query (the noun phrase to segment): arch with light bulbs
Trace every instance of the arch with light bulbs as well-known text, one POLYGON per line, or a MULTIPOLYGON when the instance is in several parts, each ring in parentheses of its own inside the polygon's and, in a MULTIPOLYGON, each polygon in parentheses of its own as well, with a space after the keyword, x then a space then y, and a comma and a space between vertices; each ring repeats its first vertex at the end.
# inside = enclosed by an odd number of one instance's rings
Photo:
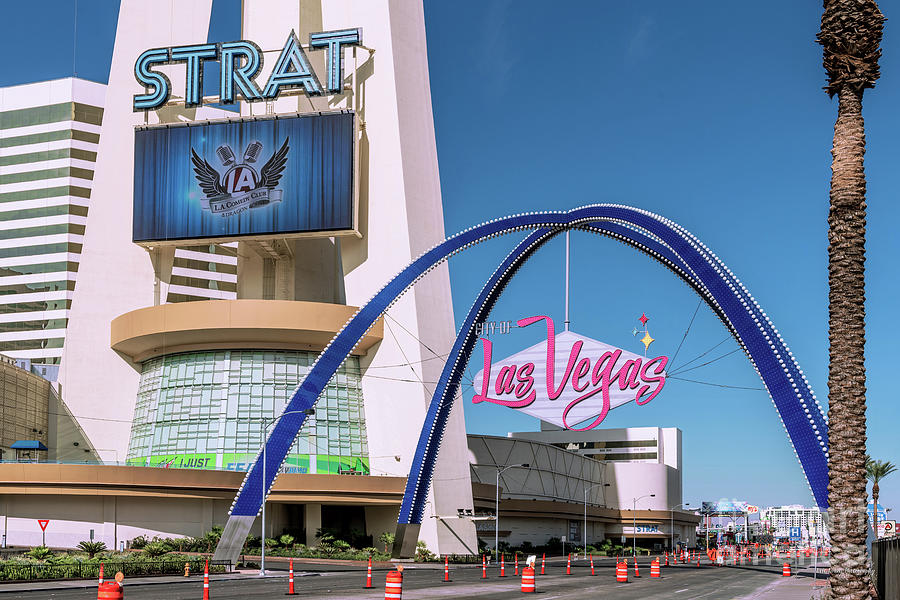
POLYGON ((493 220, 449 237, 414 260, 382 288, 343 327, 318 358, 285 407, 282 417, 266 440, 266 469, 258 458, 248 472, 234 500, 215 559, 236 559, 244 540, 262 505, 261 485, 267 495, 290 448, 310 410, 337 369, 379 317, 387 311, 400 296, 426 274, 453 255, 487 239, 517 231, 535 230, 507 256, 489 279, 464 320, 433 395, 417 445, 400 510, 394 555, 406 554, 418 535, 439 447, 464 370, 476 342, 473 326, 486 318, 508 282, 531 255, 554 236, 569 229, 581 229, 614 238, 655 259, 695 290, 726 326, 753 365, 767 389, 799 461, 817 505, 827 509, 828 459, 827 420, 810 386, 782 337, 747 289, 713 252, 683 227, 654 213, 623 205, 596 204, 561 212, 532 212, 493 220))

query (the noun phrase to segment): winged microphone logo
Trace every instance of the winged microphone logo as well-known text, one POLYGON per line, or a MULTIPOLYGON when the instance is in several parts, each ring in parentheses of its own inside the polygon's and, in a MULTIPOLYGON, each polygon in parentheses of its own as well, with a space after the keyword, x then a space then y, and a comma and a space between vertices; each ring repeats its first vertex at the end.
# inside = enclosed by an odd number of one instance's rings
POLYGON ((275 202, 281 202, 283 191, 276 188, 286 166, 290 138, 286 138, 280 149, 274 153, 258 172, 252 165, 258 157, 262 149, 262 144, 257 140, 248 145, 243 155, 242 162, 238 163, 232 149, 227 145, 220 146, 217 150, 217 155, 228 170, 222 175, 191 148, 191 160, 196 179, 205 196, 201 201, 201 208, 224 218, 228 217, 275 202))

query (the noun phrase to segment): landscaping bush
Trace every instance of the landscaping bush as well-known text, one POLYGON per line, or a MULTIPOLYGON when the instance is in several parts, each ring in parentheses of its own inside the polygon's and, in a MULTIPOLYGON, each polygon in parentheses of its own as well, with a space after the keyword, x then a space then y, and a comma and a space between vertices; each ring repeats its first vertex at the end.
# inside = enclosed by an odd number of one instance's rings
POLYGON ((107 551, 107 547, 105 543, 101 541, 81 541, 76 547, 86 553, 90 559, 93 559, 96 554, 107 551))
POLYGON ((154 540, 146 545, 143 550, 143 553, 150 557, 155 558, 168 554, 172 549, 166 541, 160 541, 154 540))

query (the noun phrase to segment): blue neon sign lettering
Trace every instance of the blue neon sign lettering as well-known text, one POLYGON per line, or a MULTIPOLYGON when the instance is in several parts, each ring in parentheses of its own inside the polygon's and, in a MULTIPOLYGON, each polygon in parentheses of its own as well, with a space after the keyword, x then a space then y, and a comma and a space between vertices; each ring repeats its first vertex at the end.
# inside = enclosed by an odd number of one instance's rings
POLYGON ((236 84, 241 95, 248 101, 262 100, 262 94, 254 80, 262 66, 262 51, 255 43, 247 41, 238 41, 221 44, 221 59, 220 102, 224 104, 234 103, 235 99, 234 88, 236 84), (242 66, 236 66, 234 62, 240 58, 246 59, 242 66))
POLYGON ((166 102, 170 94, 171 85, 169 80, 164 74, 150 71, 150 66, 154 64, 168 64, 170 52, 168 48, 147 50, 140 55, 135 64, 135 76, 138 82, 146 88, 150 88, 153 90, 145 94, 134 96, 134 110, 146 110, 160 106, 166 102))
POLYGON ((203 44, 205 45, 184 46, 172 48, 171 55, 171 62, 186 62, 186 79, 185 106, 192 107, 200 105, 202 94, 202 60, 219 59, 219 48, 217 44, 203 44))
POLYGON ((342 45, 357 45, 361 43, 361 29, 351 29, 314 33, 310 34, 310 47, 328 47, 328 67, 327 90, 331 92, 340 92, 342 88, 343 68, 342 45))
POLYGON ((323 90, 294 32, 291 31, 267 83, 263 92, 263 96, 268 99, 273 99, 278 96, 279 90, 283 87, 289 89, 303 86, 308 96, 321 95, 323 90))
POLYGON ((326 51, 327 78, 324 89, 313 69, 294 31, 290 32, 273 70, 262 91, 255 80, 263 66, 263 53, 257 45, 247 40, 214 44, 200 44, 147 50, 140 55, 135 64, 135 77, 138 83, 146 88, 146 93, 133 96, 133 109, 137 111, 155 109, 166 104, 171 95, 171 81, 162 73, 152 70, 152 67, 184 62, 186 66, 185 106, 196 107, 202 103, 204 61, 221 60, 221 73, 219 89, 219 103, 233 104, 238 94, 247 102, 276 99, 283 90, 301 88, 310 96, 342 92, 343 70, 342 50, 346 47, 362 44, 361 28, 312 33, 309 42, 310 49, 326 51))

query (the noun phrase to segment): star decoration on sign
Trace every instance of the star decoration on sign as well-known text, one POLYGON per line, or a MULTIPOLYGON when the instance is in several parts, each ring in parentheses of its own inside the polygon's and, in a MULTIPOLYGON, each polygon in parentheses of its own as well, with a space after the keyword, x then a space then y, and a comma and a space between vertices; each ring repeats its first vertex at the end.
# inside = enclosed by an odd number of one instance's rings
POLYGON ((645 348, 645 357, 650 344, 654 341, 655 341, 649 334, 649 333, 645 331, 643 337, 640 341, 644 344, 645 348))
POLYGON ((645 348, 644 355, 646 357, 650 344, 656 340, 650 336, 647 326, 648 318, 644 312, 641 316, 638 320, 642 323, 643 329, 634 328, 632 332, 635 337, 640 333, 644 334, 640 340, 643 344, 645 348))

